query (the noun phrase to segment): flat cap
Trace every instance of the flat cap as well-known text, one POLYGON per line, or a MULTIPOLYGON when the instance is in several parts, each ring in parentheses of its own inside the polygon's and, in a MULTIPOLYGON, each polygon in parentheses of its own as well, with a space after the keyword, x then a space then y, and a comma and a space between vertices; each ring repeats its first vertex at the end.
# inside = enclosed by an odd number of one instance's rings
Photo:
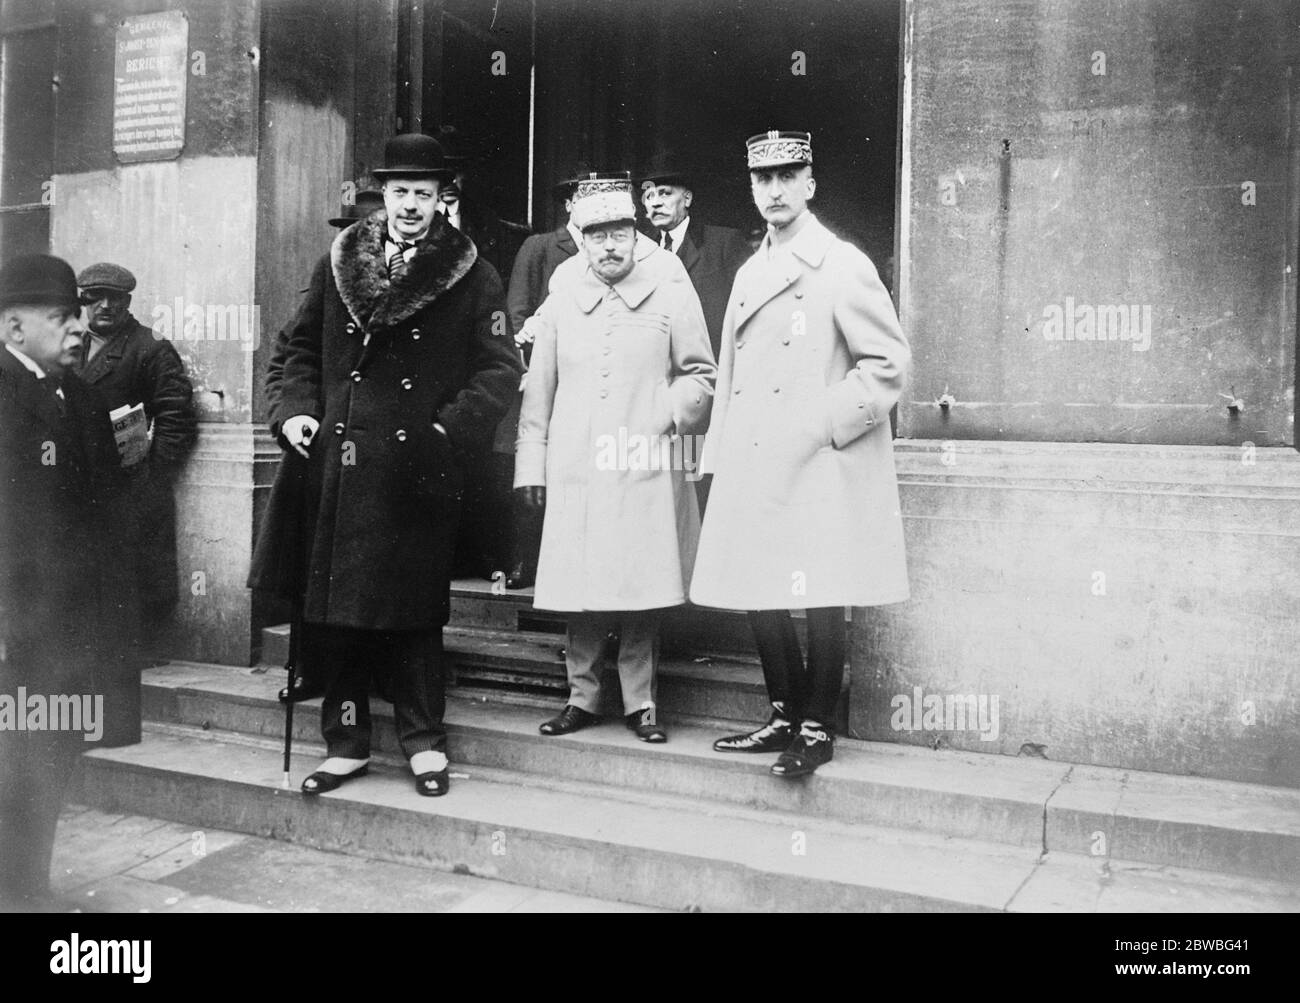
POLYGON ((130 271, 119 265, 107 262, 100 262, 87 267, 77 276, 77 284, 83 289, 107 289, 127 293, 131 292, 136 287, 136 279, 130 271))

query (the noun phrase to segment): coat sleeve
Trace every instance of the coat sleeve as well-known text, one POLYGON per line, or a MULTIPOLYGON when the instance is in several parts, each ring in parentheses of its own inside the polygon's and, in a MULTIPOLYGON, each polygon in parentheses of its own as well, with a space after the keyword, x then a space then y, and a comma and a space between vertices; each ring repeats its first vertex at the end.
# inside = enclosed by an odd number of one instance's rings
POLYGON ((477 262, 466 280, 478 283, 467 345, 467 383, 452 400, 439 409, 437 419, 447 431, 453 449, 462 457, 489 448, 495 428, 508 409, 518 389, 523 369, 507 314, 505 296, 499 276, 489 264, 477 262))
POLYGON ((528 317, 534 312, 544 294, 542 275, 544 256, 541 236, 534 235, 526 240, 515 259, 509 283, 507 301, 513 331, 519 331, 528 317))
POLYGON ((717 369, 700 301, 688 277, 683 276, 672 284, 677 306, 670 320, 670 346, 672 366, 670 389, 673 429, 680 434, 692 434, 706 427, 717 375, 717 369))
POLYGON ((153 422, 153 438, 150 454, 150 464, 173 468, 183 462, 193 446, 198 432, 193 407, 193 388, 182 361, 171 341, 154 340, 145 359, 145 374, 150 398, 145 404, 153 422))
POLYGON ((283 341, 283 362, 276 397, 269 404, 268 420, 273 435, 278 437, 284 421, 297 415, 307 415, 319 421, 323 414, 322 385, 322 355, 324 299, 330 272, 330 258, 326 254, 318 262, 309 285, 295 314, 281 334, 283 341))
POLYGON ((529 320, 536 335, 521 406, 516 453, 514 486, 544 486, 546 482, 546 466, 549 426, 552 414, 558 378, 556 313, 558 296, 552 293, 529 320))
POLYGON ((833 315, 837 331, 846 344, 854 366, 843 380, 829 387, 833 445, 842 448, 864 434, 883 426, 887 429, 889 412, 899 398, 911 358, 910 348, 900 325, 891 299, 870 259, 859 251, 846 246, 848 252, 840 273, 834 277, 837 295, 833 315))

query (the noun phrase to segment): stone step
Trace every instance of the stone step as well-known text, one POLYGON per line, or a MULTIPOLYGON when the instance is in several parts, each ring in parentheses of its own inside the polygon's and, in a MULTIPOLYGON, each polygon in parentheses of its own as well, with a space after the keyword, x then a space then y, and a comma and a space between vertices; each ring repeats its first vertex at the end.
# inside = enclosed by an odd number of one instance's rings
MULTIPOLYGON (((567 695, 567 681, 563 657, 564 636, 549 633, 452 625, 444 629, 443 638, 452 686, 470 688, 478 692, 524 693, 564 700, 567 695)), ((663 655, 658 670, 658 702, 664 715, 701 717, 715 720, 764 721, 771 712, 759 664, 755 658, 663 655)), ((288 654, 289 625, 280 625, 263 630, 263 666, 281 668, 288 654)), ((619 713, 620 697, 616 667, 608 665, 602 694, 604 710, 611 714, 619 713)), ((847 696, 843 697, 838 712, 838 727, 847 722, 847 696)))
POLYGON ((233 830, 321 849, 475 875, 574 894, 677 910, 828 911, 1164 910, 1229 912, 1300 910, 1296 886, 1256 879, 1103 862, 1073 854, 1042 854, 1039 849, 842 823, 786 813, 717 806, 683 798, 458 764, 448 797, 419 798, 403 763, 379 756, 370 776, 319 798, 305 798, 295 788, 324 750, 303 747, 288 790, 282 789, 280 753, 272 740, 152 723, 138 746, 93 751, 83 758, 78 799, 100 810, 146 814, 194 826, 233 830))
MULTIPOLYGON (((1100 861, 1189 868, 1284 881, 1300 881, 1300 792, 1246 784, 1079 766, 1048 761, 840 739, 834 760, 806 782, 784 782, 767 774, 773 756, 718 755, 710 747, 725 723, 686 718, 671 722, 669 743, 654 747, 639 742, 616 720, 558 739, 538 735, 536 726, 558 708, 558 701, 530 706, 504 704, 494 697, 448 700, 449 755, 454 763, 534 777, 537 783, 598 781, 614 790, 683 798, 693 805, 785 813, 804 820, 867 825, 973 839, 1028 850, 1094 855, 1100 861)), ((145 675, 144 710, 150 721, 277 740, 283 735, 284 708, 274 699, 282 674, 180 663, 151 670, 145 675)), ((296 748, 318 742, 318 700, 297 706, 294 718, 296 748)), ((374 701, 375 749, 387 755, 398 753, 390 707, 374 701)))

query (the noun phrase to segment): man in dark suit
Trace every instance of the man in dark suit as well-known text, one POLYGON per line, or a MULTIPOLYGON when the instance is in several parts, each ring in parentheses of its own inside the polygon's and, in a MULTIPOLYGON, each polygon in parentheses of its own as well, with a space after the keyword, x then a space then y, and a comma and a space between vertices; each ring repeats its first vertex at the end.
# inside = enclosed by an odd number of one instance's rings
POLYGON ((121 559, 133 563, 141 605, 141 644, 149 645, 152 633, 169 620, 178 598, 174 482, 196 439, 197 429, 192 404, 192 385, 173 342, 157 335, 133 316, 129 307, 137 279, 128 269, 113 263, 103 262, 84 268, 77 278, 88 327, 76 373, 102 395, 109 410, 142 404, 151 436, 146 456, 125 469, 131 503, 126 514, 131 523, 123 529, 127 548, 121 559))
POLYGON ((110 561, 119 460, 107 411, 101 396, 70 373, 80 354, 84 332, 74 273, 66 262, 44 254, 16 257, 0 269, 0 823, 0 911, 39 908, 48 894, 49 865, 59 813, 78 754, 96 737, 83 717, 80 732, 48 720, 39 728, 15 729, 20 687, 32 698, 72 700, 99 710, 97 727, 103 726, 104 669, 115 661, 110 561))
MULTIPOLYGON (((546 298, 551 277, 560 264, 577 254, 582 243, 581 233, 571 221, 572 199, 582 172, 576 170, 574 176, 555 185, 552 190, 557 199, 563 199, 565 223, 548 233, 530 236, 524 243, 515 259, 507 296, 512 328, 526 358, 532 346, 523 337, 524 323, 538 308, 546 298)), ((506 581, 507 589, 529 588, 534 584, 540 544, 541 523, 539 512, 516 508, 514 518, 514 559, 506 581)), ((522 392, 498 430, 498 444, 508 440, 513 451, 522 392)))
POLYGON ((731 228, 703 224, 692 219, 691 214, 695 194, 690 174, 668 155, 661 153, 654 157, 641 183, 642 202, 661 246, 677 254, 686 268, 703 308, 710 339, 716 358, 720 352, 722 324, 728 300, 737 271, 752 253, 744 234, 731 228))
POLYGON ((505 312, 505 295, 495 269, 479 259, 475 245, 437 213, 439 187, 450 175, 441 146, 431 137, 411 133, 389 140, 381 170, 386 208, 342 231, 315 269, 308 290, 287 330, 283 372, 268 422, 288 453, 277 475, 253 559, 250 587, 282 591, 296 564, 307 568, 301 617, 320 634, 326 684, 321 721, 329 758, 302 783, 303 794, 319 795, 367 772, 371 745, 368 688, 372 672, 389 672, 399 742, 422 796, 439 796, 448 792, 442 630, 450 615, 450 572, 467 466, 480 460, 523 372, 512 338, 496 324, 505 312), (301 541, 298 559, 286 560, 286 541, 301 541), (285 488, 300 477, 304 486, 298 495, 285 488))

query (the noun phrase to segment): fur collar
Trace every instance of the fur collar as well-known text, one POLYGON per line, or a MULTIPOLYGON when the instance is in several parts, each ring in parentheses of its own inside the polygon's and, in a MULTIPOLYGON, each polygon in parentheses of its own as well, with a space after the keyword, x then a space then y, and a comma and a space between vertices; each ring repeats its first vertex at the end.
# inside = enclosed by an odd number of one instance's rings
POLYGON ((331 262, 335 284, 346 307, 358 325, 367 330, 395 326, 427 306, 465 276, 477 259, 478 252, 472 241, 446 222, 441 214, 436 215, 429 231, 410 260, 408 269, 395 286, 389 281, 384 244, 388 234, 387 215, 382 209, 343 230, 331 245, 331 262))

